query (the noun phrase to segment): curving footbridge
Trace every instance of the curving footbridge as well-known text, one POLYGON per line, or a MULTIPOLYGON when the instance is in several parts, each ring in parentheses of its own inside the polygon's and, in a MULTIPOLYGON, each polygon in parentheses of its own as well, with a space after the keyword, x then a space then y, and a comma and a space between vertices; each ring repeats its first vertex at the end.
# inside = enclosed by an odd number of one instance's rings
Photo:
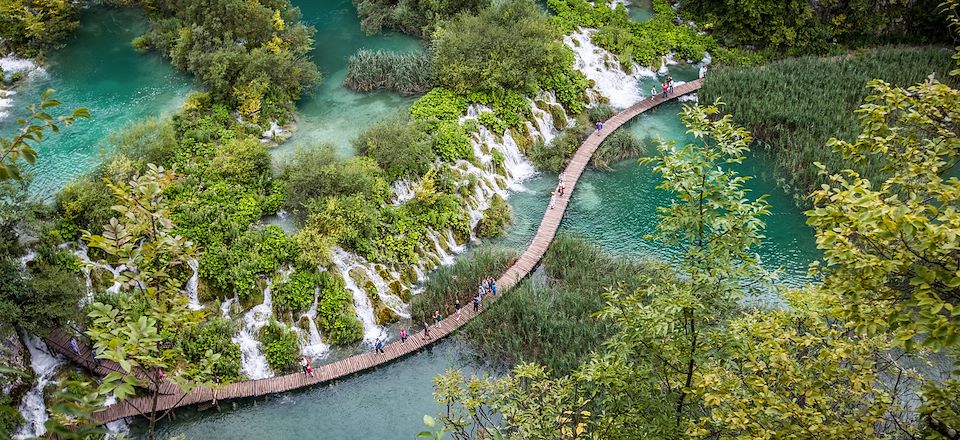
MULTIPOLYGON (((206 403, 215 404, 220 401, 279 393, 335 380, 388 363, 431 345, 455 331, 475 317, 476 313, 469 306, 443 320, 439 326, 431 326, 430 339, 422 332, 411 334, 406 342, 394 342, 384 347, 384 353, 367 352, 315 368, 313 377, 298 372, 264 379, 238 382, 215 389, 199 389, 186 393, 164 389, 157 403, 156 412, 165 411, 174 408, 206 403)), ((529 274, 542 258, 556 234, 575 186, 594 153, 607 136, 634 117, 671 99, 697 91, 702 86, 703 78, 676 86, 673 94, 665 98, 659 95, 644 100, 617 114, 605 122, 604 128, 591 134, 579 148, 562 174, 567 188, 566 195, 557 199, 553 208, 547 209, 532 241, 524 252, 497 280, 498 290, 505 292, 529 274)), ((94 415, 101 424, 149 412, 152 406, 149 398, 133 398, 106 407, 94 415)), ((65 347, 64 341, 58 341, 50 346, 72 358, 79 357, 65 347)), ((487 302, 498 300, 499 296, 487 298, 487 302)), ((106 369, 102 365, 94 370, 106 369)))

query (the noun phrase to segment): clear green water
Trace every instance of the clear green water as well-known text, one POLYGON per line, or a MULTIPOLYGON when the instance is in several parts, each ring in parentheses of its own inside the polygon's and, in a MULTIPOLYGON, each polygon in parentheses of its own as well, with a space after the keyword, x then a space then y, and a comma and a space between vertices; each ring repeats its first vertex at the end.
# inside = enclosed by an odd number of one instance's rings
POLYGON ((289 141, 275 150, 276 157, 284 157, 299 147, 310 146, 326 142, 334 144, 341 153, 349 156, 353 151, 350 141, 372 123, 386 117, 405 112, 416 97, 403 97, 393 92, 380 92, 364 94, 354 92, 343 86, 348 58, 360 49, 399 51, 412 51, 423 50, 420 41, 415 38, 395 32, 386 32, 371 36, 365 35, 361 29, 355 8, 350 0, 326 0, 314 1, 296 0, 292 3, 301 9, 304 22, 316 28, 315 47, 311 55, 324 77, 322 83, 312 96, 305 97, 299 104, 300 119, 297 132, 289 141))
MULTIPOLYGON (((83 12, 81 28, 64 48, 48 55, 45 75, 39 76, 17 89, 15 106, 19 108, 38 99, 44 89, 53 88, 57 90, 56 98, 62 101, 64 109, 88 107, 94 119, 79 122, 61 134, 50 137, 40 147, 31 191, 38 196, 49 197, 72 178, 100 164, 104 141, 109 134, 130 123, 147 117, 171 113, 177 110, 185 97, 196 85, 190 77, 177 71, 165 60, 156 54, 140 55, 130 45, 131 40, 145 31, 146 23, 144 14, 140 10, 93 8, 83 12)), ((13 129, 13 116, 0 122, 0 135, 9 136, 13 129)), ((17 117, 23 113, 11 112, 17 117)))
MULTIPOLYGON (((463 350, 456 341, 447 340, 398 362, 330 384, 284 394, 238 402, 236 409, 228 409, 229 403, 223 404, 221 413, 214 409, 203 412, 188 410, 177 411, 177 421, 160 424, 158 438, 163 439, 184 433, 188 439, 261 439, 282 440, 332 439, 413 439, 423 429, 422 418, 425 414, 435 415, 443 409, 435 403, 432 393, 432 378, 449 369, 461 369, 466 376, 476 371, 473 362, 474 356, 463 350)), ((134 434, 142 433, 143 426, 131 427, 134 434)))
POLYGON ((629 0, 627 6, 629 15, 632 20, 638 22, 644 22, 651 19, 654 15, 654 13, 651 0, 629 0))

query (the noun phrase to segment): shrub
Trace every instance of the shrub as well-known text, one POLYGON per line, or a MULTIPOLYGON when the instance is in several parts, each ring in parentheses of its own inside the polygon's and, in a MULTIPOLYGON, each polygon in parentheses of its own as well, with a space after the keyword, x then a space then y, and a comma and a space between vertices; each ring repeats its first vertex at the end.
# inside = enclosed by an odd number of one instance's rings
POLYGON ((537 142, 533 144, 529 151, 528 157, 539 169, 557 173, 562 171, 574 153, 588 136, 592 132, 593 128, 585 125, 578 125, 574 127, 566 129, 552 141, 549 145, 542 142, 537 142))
POLYGON ((318 286, 319 282, 318 276, 314 273, 309 271, 297 271, 291 275, 289 279, 283 283, 274 286, 272 299, 274 307, 277 313, 288 312, 298 313, 303 312, 309 309, 313 302, 315 290, 318 286))
POLYGON ((277 373, 282 373, 294 371, 298 367, 299 351, 299 339, 297 333, 273 320, 259 331, 259 339, 264 349, 264 354, 271 369, 277 373))
POLYGON ((345 83, 351 89, 364 92, 380 89, 394 90, 404 95, 412 95, 426 92, 430 90, 433 77, 432 54, 426 51, 410 53, 384 51, 380 50, 376 51, 362 49, 349 58, 345 83))
POLYGON ((445 121, 438 124, 433 132, 432 143, 432 147, 435 154, 445 161, 450 162, 454 162, 459 159, 472 160, 474 156, 472 147, 466 132, 458 122, 454 121, 445 121))
POLYGON ((479 284, 483 278, 490 276, 498 277, 512 262, 516 255, 514 251, 501 248, 489 247, 480 247, 470 254, 458 258, 453 265, 440 267, 434 273, 425 283, 423 293, 413 297, 411 304, 411 312, 414 320, 419 321, 429 319, 435 310, 439 310, 443 316, 447 316, 454 311, 455 300, 459 300, 464 307, 468 306, 472 298, 476 295, 479 284))
POLYGON ((328 341, 332 345, 345 345, 363 338, 363 325, 356 316, 351 294, 345 290, 343 280, 339 277, 334 277, 322 271, 319 275, 319 283, 321 287, 321 293, 318 305, 317 321, 328 341))
POLYGON ((410 113, 415 119, 424 121, 439 120, 456 120, 467 111, 468 104, 467 100, 451 91, 444 88, 435 88, 411 104, 410 113))
POLYGON ((497 117, 495 113, 488 111, 483 111, 478 116, 477 122, 486 127, 494 133, 501 134, 507 130, 508 126, 504 121, 497 117))
POLYGON ((367 129, 353 142, 358 153, 373 158, 386 173, 388 180, 392 181, 404 178, 417 178, 428 170, 435 157, 426 131, 427 127, 424 123, 394 119, 379 122, 367 129))
POLYGON ((265 145, 257 140, 249 137, 242 139, 233 139, 227 141, 217 149, 208 166, 209 177, 213 179, 222 179, 234 184, 247 186, 264 187, 271 177, 270 157, 265 145))
POLYGON ((338 158, 331 145, 322 145, 318 148, 298 150, 291 160, 281 166, 281 179, 284 183, 287 207, 302 219, 308 214, 303 207, 312 199, 321 199, 338 196, 360 196, 376 206, 385 201, 391 192, 383 172, 372 158, 364 157, 353 157, 345 160, 338 158))
POLYGON ((477 236, 481 238, 488 238, 502 235, 505 231, 506 227, 511 221, 511 206, 501 197, 497 195, 492 199, 489 208, 484 211, 483 216, 477 226, 477 236))
POLYGON ((207 351, 221 356, 212 366, 212 373, 219 383, 227 383, 236 381, 241 379, 241 352, 239 346, 233 342, 231 338, 237 331, 236 324, 228 319, 216 317, 201 326, 189 329, 182 333, 178 342, 178 347, 189 361, 188 368, 199 365, 202 360, 208 358, 207 351))
POLYGON ((638 138, 631 132, 621 127, 606 138, 591 158, 591 163, 597 168, 609 170, 611 165, 617 162, 638 157, 644 155, 648 148, 654 141, 651 139, 646 142, 638 138))
POLYGON ((24 421, 24 420, 18 409, 13 406, 11 400, 10 396, 0 394, 0 437, 7 438, 12 438, 15 431, 24 421))

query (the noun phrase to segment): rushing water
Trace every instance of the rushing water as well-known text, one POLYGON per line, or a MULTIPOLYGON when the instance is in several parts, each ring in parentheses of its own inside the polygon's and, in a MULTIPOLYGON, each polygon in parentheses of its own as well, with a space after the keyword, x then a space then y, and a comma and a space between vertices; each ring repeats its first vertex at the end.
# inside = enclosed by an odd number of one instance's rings
POLYGON ((131 8, 120 9, 90 8, 82 14, 80 28, 63 49, 50 52, 43 71, 30 76, 26 83, 18 88, 8 117, 0 120, 0 135, 9 135, 13 128, 13 119, 24 116, 22 107, 39 99, 39 95, 47 88, 57 89, 55 98, 63 102, 62 110, 86 106, 92 114, 92 120, 82 120, 61 134, 51 136, 40 146, 31 191, 39 196, 50 196, 73 178, 94 167, 102 161, 101 150, 108 135, 131 122, 176 111, 188 93, 197 87, 191 77, 176 70, 166 60, 155 54, 139 54, 132 48, 130 42, 146 30, 145 16, 140 10, 131 8))

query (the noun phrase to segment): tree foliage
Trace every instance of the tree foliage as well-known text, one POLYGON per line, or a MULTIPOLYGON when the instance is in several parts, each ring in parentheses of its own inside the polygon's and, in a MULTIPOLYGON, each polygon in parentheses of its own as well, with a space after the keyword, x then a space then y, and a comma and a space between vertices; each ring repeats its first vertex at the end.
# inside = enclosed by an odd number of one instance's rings
POLYGON ((79 18, 80 4, 69 0, 1 0, 0 5, 0 51, 7 53, 13 52, 23 56, 31 57, 39 55, 45 50, 56 47, 79 27, 79 18))

